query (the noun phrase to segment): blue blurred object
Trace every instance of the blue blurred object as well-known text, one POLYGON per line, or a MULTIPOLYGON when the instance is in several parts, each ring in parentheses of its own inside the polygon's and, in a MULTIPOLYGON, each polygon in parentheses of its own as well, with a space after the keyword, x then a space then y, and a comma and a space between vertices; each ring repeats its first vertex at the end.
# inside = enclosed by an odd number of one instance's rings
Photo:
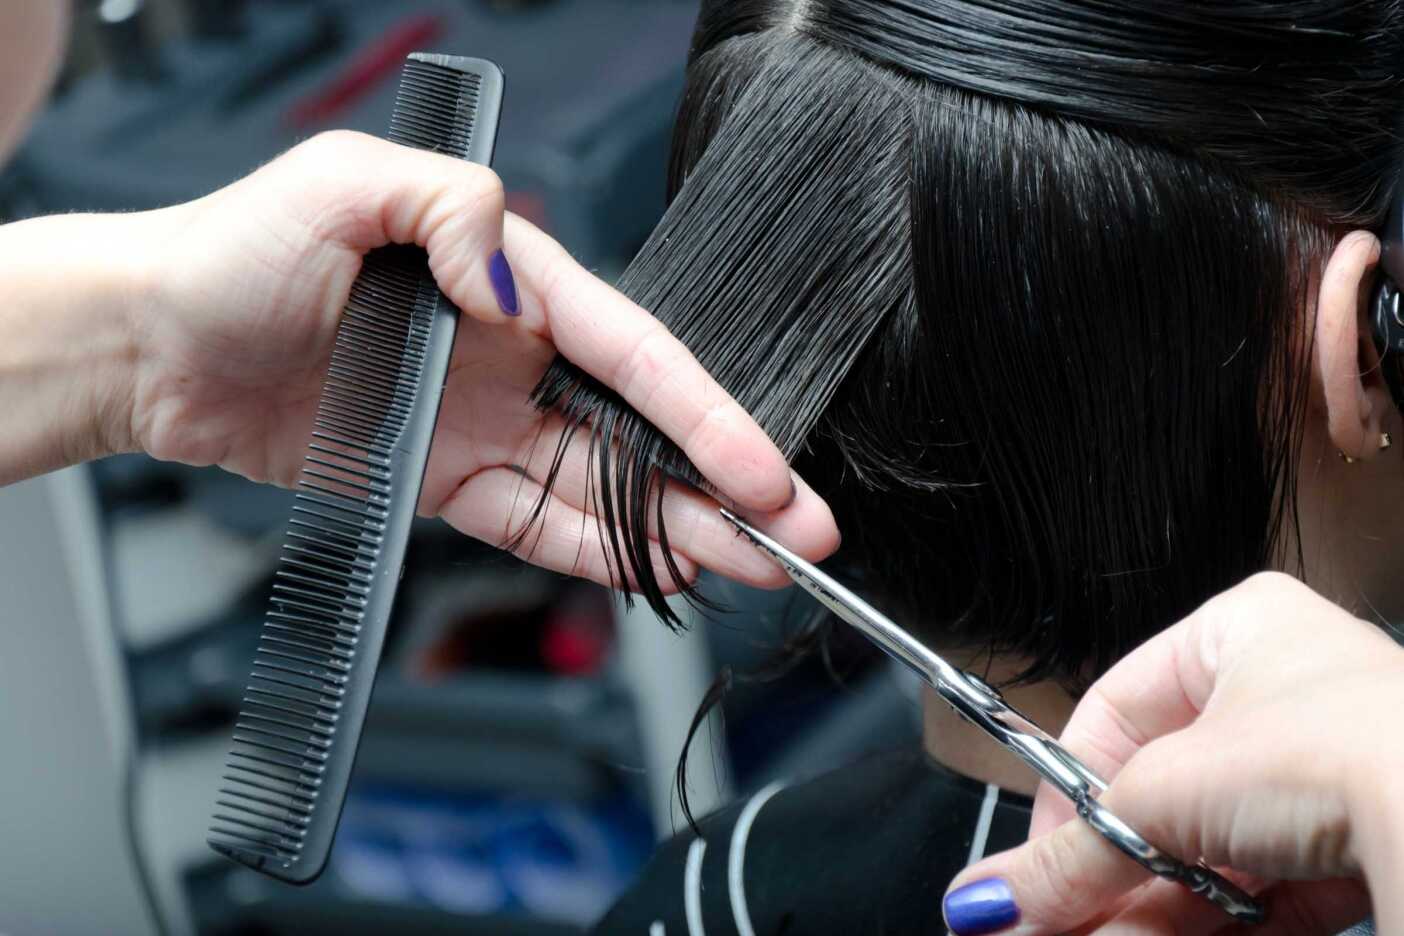
POLYGON ((617 794, 590 804, 491 794, 448 794, 404 788, 354 789, 348 800, 330 869, 336 888, 348 897, 386 902, 425 903, 438 909, 469 916, 508 914, 587 925, 599 917, 631 880, 651 852, 652 836, 647 816, 631 798, 617 794))

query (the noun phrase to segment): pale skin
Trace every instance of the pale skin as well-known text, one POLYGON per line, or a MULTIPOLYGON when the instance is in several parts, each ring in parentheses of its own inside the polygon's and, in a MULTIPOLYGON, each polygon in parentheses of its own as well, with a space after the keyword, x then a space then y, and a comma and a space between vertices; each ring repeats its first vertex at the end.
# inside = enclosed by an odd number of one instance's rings
MULTIPOLYGON (((1324 264, 1315 298, 1313 339, 1301 362, 1312 374, 1300 472, 1298 536, 1307 575, 1319 594, 1288 575, 1266 573, 1230 591, 1127 657, 1077 701, 1048 683, 1014 689, 1007 697, 1113 783, 1103 800, 1154 843, 1169 851, 1231 868, 1269 903, 1270 923, 1253 933, 1336 933, 1373 911, 1382 934, 1404 929, 1404 799, 1389 784, 1404 763, 1395 714, 1404 700, 1404 652, 1374 626, 1403 616, 1397 545, 1404 526, 1404 473, 1399 442, 1382 449, 1382 433, 1400 440, 1401 418, 1380 376, 1364 317, 1381 245, 1371 232, 1355 231, 1342 237, 1324 264)), ((925 737, 935 756, 970 774, 1037 796, 1029 844, 986 860, 960 874, 949 890, 994 877, 1006 880, 1021 914, 1012 936, 1074 932, 1185 934, 1229 931, 1227 916, 1176 885, 1153 880, 1074 817, 1069 804, 987 739, 962 724, 936 698, 927 698, 925 737)), ((994 672, 1011 672, 1018 661, 995 660, 994 672)))
MULTIPOLYGON (((236 184, 190 204, 138 215, 43 218, 0 227, 0 439, 0 485, 114 452, 141 451, 166 460, 222 467, 255 480, 289 484, 296 473, 340 310, 365 251, 392 241, 426 246, 435 278, 464 315, 420 510, 491 544, 507 543, 536 497, 557 420, 532 408, 526 394, 557 351, 614 388, 685 450, 722 495, 769 532, 812 560, 831 554, 839 540, 831 515, 755 424, 654 319, 579 266, 551 238, 502 210, 502 188, 492 172, 351 133, 318 136, 236 184), (515 270, 522 315, 504 316, 488 284, 487 259, 500 247, 515 270)), ((1378 787, 1325 769, 1301 773, 1301 762, 1352 762, 1365 778, 1389 776, 1404 759, 1355 715, 1363 679, 1370 711, 1389 713, 1404 705, 1397 650, 1350 615, 1280 576, 1249 583, 1131 657, 1090 693, 1067 729, 1066 743, 1114 780, 1110 803, 1168 847, 1220 859, 1266 877, 1353 877, 1296 892, 1298 933, 1359 910, 1363 879, 1397 881, 1404 820, 1378 787), (1261 742, 1228 779, 1188 756, 1156 760, 1156 736, 1193 737, 1197 750, 1231 750, 1244 739, 1331 737, 1330 750, 1261 742), (1213 637, 1218 659, 1268 660, 1238 668, 1183 669, 1185 634, 1213 637), (1250 809, 1289 777, 1303 777, 1310 808, 1250 809), (1292 647, 1274 630, 1270 654, 1246 654, 1258 627, 1294 627, 1292 647), (1325 839, 1349 844, 1326 853, 1299 845, 1325 839), (1318 731, 1282 732, 1281 725, 1318 725, 1318 731)), ((1324 266, 1314 309, 1315 339, 1301 360, 1314 377, 1303 451, 1299 537, 1312 580, 1327 596, 1363 616, 1398 618, 1404 605, 1392 549, 1404 527, 1404 432, 1362 341, 1364 295, 1379 253, 1372 234, 1344 236, 1324 266), (1385 430, 1401 440, 1391 452, 1378 449, 1385 430)), ((1180 932, 1181 895, 1141 884, 1133 866, 1103 850, 1042 795, 1031 844, 962 875, 1006 874, 1024 903, 1024 932, 1057 932, 1114 921, 1123 931, 1180 932), (1056 869, 1067 881, 1106 880, 1106 886, 1042 889, 1056 869)), ((0 0, 0 156, 11 147, 43 95, 61 49, 66 7, 47 0, 0 0)), ((674 488, 666 504, 671 544, 685 574, 708 568, 750 584, 777 587, 785 578, 732 534, 707 497, 674 488)), ((611 579, 585 492, 585 460, 575 448, 550 501, 542 537, 527 539, 524 559, 602 582, 611 579)), ((1031 777, 976 735, 955 733, 942 707, 928 705, 928 745, 936 756, 971 776, 1032 792, 1031 777)), ((1062 728, 1074 701, 1045 684, 1018 690, 1010 697, 1052 731, 1062 728)), ((1375 895, 1385 932, 1404 926, 1404 911, 1375 895)), ((994 672, 1010 671, 1019 661, 994 660, 994 672)))
MULTIPOLYGON (((290 485, 299 470, 341 310, 366 251, 390 242, 425 246, 436 281, 463 313, 419 509, 491 545, 514 542, 542 489, 562 420, 536 410, 527 396, 557 352, 619 392, 679 445, 723 496, 815 559, 832 553, 839 539, 831 514, 757 426, 656 320, 574 262, 554 240, 503 209, 503 187, 491 170, 356 134, 333 131, 302 144, 245 179, 192 203, 134 215, 45 217, 0 227, 0 278, 7 299, 0 310, 0 437, 0 484, 117 452, 141 451, 163 460, 222 467, 256 481, 290 485), (487 262, 500 248, 514 268, 520 315, 505 315, 491 287, 487 262)), ((522 558, 554 570, 607 583, 616 580, 596 531, 583 439, 571 447, 538 529, 515 546, 522 558)), ((784 575, 734 536, 710 497, 673 485, 663 503, 675 559, 689 579, 705 568, 763 588, 784 584, 784 575)))
POLYGON ((1029 843, 965 869, 951 888, 997 877, 1007 882, 1020 914, 1010 936, 1093 932, 1163 936, 1206 933, 1337 934, 1373 910, 1378 933, 1404 931, 1404 799, 1397 790, 1404 752, 1396 715, 1404 698, 1404 651, 1375 627, 1331 604, 1292 577, 1266 572, 1220 596, 1123 659, 1084 695, 1061 740, 1112 783, 1101 801, 1155 844, 1179 856, 1202 856, 1258 895, 1268 910, 1267 923, 1247 929, 1236 926, 1223 912, 1177 884, 1152 878, 1072 814, 1071 804, 1045 788, 1037 796, 1029 843))

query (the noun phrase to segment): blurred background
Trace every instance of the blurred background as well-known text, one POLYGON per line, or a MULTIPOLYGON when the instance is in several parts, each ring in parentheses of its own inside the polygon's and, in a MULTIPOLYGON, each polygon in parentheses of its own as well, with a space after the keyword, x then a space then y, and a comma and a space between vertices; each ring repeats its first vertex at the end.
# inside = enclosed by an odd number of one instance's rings
MULTIPOLYGON (((216 857, 203 841, 272 578, 292 495, 219 473, 121 456, 0 490, 0 838, 0 934, 119 934, 584 933, 641 868, 656 841, 683 827, 672 779, 696 706, 721 666, 748 672, 770 660, 794 616, 808 612, 790 593, 758 594, 707 581, 708 593, 732 609, 674 636, 646 610, 627 611, 607 590, 533 569, 433 522, 419 521, 330 871, 310 889, 282 887, 216 857)), ((509 191, 509 207, 539 223, 606 278, 621 271, 662 212, 668 138, 695 11, 694 0, 82 0, 76 3, 68 63, 50 105, 0 179, 0 220, 57 212, 141 210, 195 198, 238 178, 305 137, 332 126, 384 132, 403 56, 424 49, 496 59, 509 76, 496 166, 509 191)), ((698 814, 776 779, 799 780, 873 750, 914 743, 920 733, 915 688, 857 648, 843 647, 826 664, 816 657, 777 679, 741 684, 695 741, 687 782, 698 814)))

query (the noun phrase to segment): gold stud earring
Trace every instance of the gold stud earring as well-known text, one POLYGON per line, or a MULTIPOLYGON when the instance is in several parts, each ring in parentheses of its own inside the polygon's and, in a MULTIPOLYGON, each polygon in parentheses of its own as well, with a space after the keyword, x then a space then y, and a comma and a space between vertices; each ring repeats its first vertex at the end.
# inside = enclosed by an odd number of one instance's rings
POLYGON ((1379 450, 1383 451, 1389 449, 1392 445, 1392 439, 1390 433, 1382 431, 1379 442, 1379 450))
POLYGON ((1347 455, 1344 451, 1338 450, 1338 454, 1342 461, 1347 465, 1354 464, 1356 460, 1354 457, 1347 455))

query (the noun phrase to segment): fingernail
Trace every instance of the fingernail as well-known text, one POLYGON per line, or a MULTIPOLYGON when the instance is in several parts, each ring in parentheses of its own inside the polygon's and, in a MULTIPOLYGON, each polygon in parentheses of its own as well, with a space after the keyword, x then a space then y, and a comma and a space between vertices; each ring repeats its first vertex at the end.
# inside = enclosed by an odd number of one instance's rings
POLYGON ((490 257, 489 270, 491 283, 501 310, 508 316, 519 316, 518 295, 513 272, 502 250, 498 250, 490 257))
POLYGON ((788 499, 781 509, 786 509, 794 504, 798 496, 798 489, 795 472, 791 471, 791 490, 788 499))
POLYGON ((1001 878, 989 878, 965 885, 947 894, 943 903, 944 918, 949 929, 958 936, 981 936, 1003 930, 1018 923, 1020 915, 1007 882, 1001 878))

